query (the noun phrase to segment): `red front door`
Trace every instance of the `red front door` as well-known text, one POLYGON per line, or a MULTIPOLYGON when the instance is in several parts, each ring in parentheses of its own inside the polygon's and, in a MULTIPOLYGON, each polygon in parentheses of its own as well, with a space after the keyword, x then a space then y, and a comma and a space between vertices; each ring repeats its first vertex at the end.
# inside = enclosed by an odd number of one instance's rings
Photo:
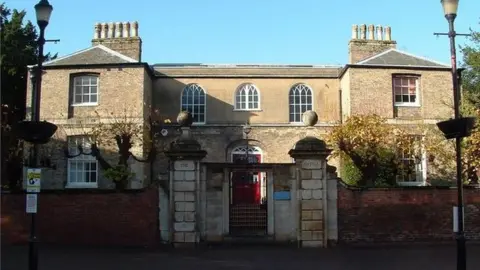
MULTIPOLYGON (((245 171, 243 172, 232 172, 232 204, 236 205, 239 204, 261 204, 260 185, 260 172, 249 172, 245 171)), ((249 163, 261 163, 261 155, 249 155, 249 163)), ((244 161, 247 155, 235 154, 233 156, 233 163, 244 161)))

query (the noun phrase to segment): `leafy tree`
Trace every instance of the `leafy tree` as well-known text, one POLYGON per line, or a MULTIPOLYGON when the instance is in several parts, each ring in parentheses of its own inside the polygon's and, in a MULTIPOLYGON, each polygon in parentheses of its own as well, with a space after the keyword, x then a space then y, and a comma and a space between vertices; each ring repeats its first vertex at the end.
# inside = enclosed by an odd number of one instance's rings
POLYGON ((462 73, 462 87, 465 94, 464 98, 476 108, 480 108, 480 32, 475 31, 471 30, 470 44, 465 46, 461 47, 461 51, 463 54, 463 59, 462 63, 465 69, 462 73))
POLYGON ((421 159, 423 154, 420 147, 417 146, 418 142, 412 139, 412 135, 422 135, 424 138, 422 142, 423 148, 427 153, 434 154, 437 161, 441 163, 446 162, 452 158, 450 143, 441 137, 438 131, 420 123, 420 124, 408 127, 397 125, 388 124, 385 118, 374 114, 372 115, 362 115, 352 116, 347 119, 343 125, 334 128, 332 132, 328 135, 328 141, 335 147, 331 157, 339 157, 343 160, 350 162, 358 169, 358 173, 351 169, 355 174, 360 173, 361 177, 357 175, 353 176, 359 180, 358 185, 364 186, 385 185, 394 185, 396 182, 395 176, 402 170, 408 173, 414 173, 413 168, 409 168, 400 161, 399 154, 408 152, 418 163, 421 159), (418 151, 409 151, 416 148, 418 151))
MULTIPOLYGON (((158 124, 158 117, 149 117, 149 121, 145 122, 143 118, 129 113, 126 109, 121 116, 115 116, 113 113, 107 114, 95 111, 94 124, 82 126, 83 135, 89 136, 91 140, 91 151, 87 152, 79 146, 78 154, 72 155, 65 147, 65 155, 70 158, 83 154, 93 155, 98 161, 100 166, 104 171, 104 176, 113 181, 118 189, 124 189, 130 180, 134 175, 130 170, 128 162, 131 157, 138 162, 150 162, 154 160, 157 154, 155 143, 156 132, 152 128, 158 124), (144 158, 137 157, 132 151, 135 146, 140 147, 149 154, 144 158), (112 157, 103 154, 109 150, 116 153, 116 157, 113 158, 117 162, 112 162, 112 157)), ((163 124, 170 124, 170 119, 164 119, 163 124)))
MULTIPOLYGON (((477 117, 477 122, 480 121, 480 32, 471 29, 471 36, 469 39, 470 43, 465 46, 462 46, 461 50, 463 55, 463 65, 465 69, 462 74, 462 88, 463 92, 462 99, 462 114, 466 116, 473 116, 477 117)), ((480 169, 480 143, 479 141, 480 131, 478 127, 480 123, 477 123, 477 127, 474 131, 471 136, 463 140, 463 158, 465 175, 470 182, 477 185, 479 182, 478 176, 480 169)))
MULTIPOLYGON (((1 135, 2 149, 1 153, 2 165, 2 185, 7 185, 13 188, 18 187, 21 177, 22 164, 23 156, 21 148, 22 144, 19 140, 11 131, 12 124, 24 119, 25 115, 26 91, 28 72, 27 65, 36 64, 38 51, 36 41, 38 37, 34 25, 29 21, 25 22, 26 11, 10 10, 4 2, 0 6, 0 54, 1 76, 1 114, 2 118, 1 129, 1 135)), ((47 53, 45 60, 50 60, 55 57, 47 53)))

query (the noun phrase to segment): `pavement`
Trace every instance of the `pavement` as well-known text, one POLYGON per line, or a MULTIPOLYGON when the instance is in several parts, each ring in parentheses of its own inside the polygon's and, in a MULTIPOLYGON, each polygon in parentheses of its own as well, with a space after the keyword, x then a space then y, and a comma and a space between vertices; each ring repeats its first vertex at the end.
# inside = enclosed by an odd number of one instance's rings
MULTIPOLYGON (((326 249, 298 249, 294 247, 251 246, 235 247, 214 247, 188 250, 170 249, 110 248, 47 246, 39 246, 39 265, 38 270, 98 270, 121 270, 125 269, 140 270, 152 269, 199 270, 205 269, 214 270, 226 269, 239 270, 246 269, 250 270, 259 269, 266 270, 271 269, 280 270, 285 269, 306 270, 310 269, 347 270, 351 269, 366 270, 394 270, 398 269, 419 270, 433 269, 438 270, 449 270, 456 269, 456 250, 454 245, 416 245, 392 247, 337 247, 326 249)), ((24 246, 4 246, 1 251, 1 270, 28 270, 28 248, 24 246)), ((468 245, 467 250, 468 270, 480 269, 480 245, 468 245)))

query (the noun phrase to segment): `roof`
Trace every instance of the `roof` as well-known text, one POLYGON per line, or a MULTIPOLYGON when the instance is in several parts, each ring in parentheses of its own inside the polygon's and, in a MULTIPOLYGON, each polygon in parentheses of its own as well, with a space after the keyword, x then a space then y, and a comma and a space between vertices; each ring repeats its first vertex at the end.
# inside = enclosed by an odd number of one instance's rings
POLYGON ((450 65, 442 63, 423 57, 418 56, 402 51, 392 48, 381 53, 368 58, 361 61, 353 65, 368 66, 374 66, 397 67, 419 67, 442 68, 449 68, 450 65))
POLYGON ((47 67, 52 66, 77 65, 111 64, 134 63, 138 63, 138 61, 106 47, 102 45, 98 45, 82 50, 76 52, 44 63, 43 65, 47 67))
POLYGON ((203 64, 187 63, 185 64, 157 64, 152 66, 156 76, 162 77, 187 78, 211 78, 215 77, 230 78, 234 77, 239 78, 271 78, 275 77, 280 78, 338 78, 342 70, 342 66, 324 65, 326 66, 306 65, 283 65, 261 64, 203 64))

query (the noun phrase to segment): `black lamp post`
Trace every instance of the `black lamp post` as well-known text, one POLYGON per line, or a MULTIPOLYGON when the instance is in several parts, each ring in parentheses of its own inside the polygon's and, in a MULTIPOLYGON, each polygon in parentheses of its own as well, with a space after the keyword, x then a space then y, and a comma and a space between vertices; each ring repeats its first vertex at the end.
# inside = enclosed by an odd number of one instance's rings
POLYGON ((456 148, 456 166, 457 188, 458 195, 457 216, 456 224, 458 224, 456 233, 457 249, 457 270, 466 270, 466 241, 464 233, 464 219, 463 186, 462 171, 461 148, 461 139, 470 135, 475 123, 475 118, 470 117, 462 118, 460 114, 460 99, 461 97, 457 67, 455 40, 456 34, 454 27, 454 21, 457 15, 457 12, 459 0, 441 0, 445 16, 449 24, 449 30, 448 34, 450 41, 451 61, 452 67, 451 71, 452 75, 454 98, 454 119, 449 120, 437 123, 437 125, 444 134, 447 139, 451 139, 455 138, 456 148))
POLYGON ((246 160, 247 164, 250 163, 249 160, 249 149, 248 136, 251 131, 251 127, 247 122, 243 127, 243 133, 245 134, 246 146, 246 160))
MULTIPOLYGON (((41 0, 35 7, 37 22, 40 29, 40 34, 38 40, 38 60, 36 68, 35 67, 36 77, 35 87, 32 96, 32 112, 31 121, 23 121, 17 124, 16 131, 19 137, 25 141, 33 144, 33 151, 31 158, 30 166, 34 168, 39 168, 38 155, 38 145, 47 143, 57 130, 57 126, 55 124, 44 121, 40 121, 40 111, 42 72, 42 65, 44 57, 43 52, 45 41, 44 35, 46 26, 48 25, 50 17, 53 7, 49 4, 48 0, 41 0)), ((37 239, 36 238, 35 213, 31 213, 31 224, 29 242, 29 270, 37 270, 38 266, 38 256, 36 243, 37 239)))

